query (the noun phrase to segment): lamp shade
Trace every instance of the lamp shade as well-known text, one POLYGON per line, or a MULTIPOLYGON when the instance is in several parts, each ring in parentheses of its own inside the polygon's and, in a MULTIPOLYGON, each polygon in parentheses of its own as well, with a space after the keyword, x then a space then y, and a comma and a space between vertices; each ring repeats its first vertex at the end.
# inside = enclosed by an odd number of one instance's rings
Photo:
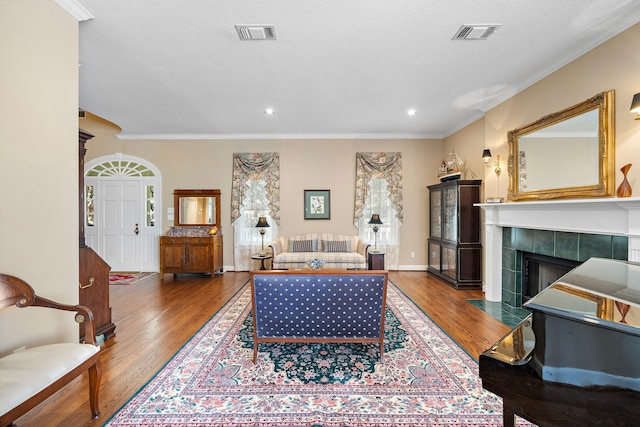
POLYGON ((372 214, 372 216, 368 224, 383 224, 381 220, 380 219, 379 214, 372 214))
POLYGON ((259 217, 258 223, 257 223, 255 227, 270 227, 266 219, 266 217, 259 217))
POLYGON ((638 94, 635 94, 632 100, 630 111, 632 113, 638 114, 638 117, 640 117, 640 93, 636 93, 638 94))
POLYGON ((486 163, 490 158, 491 160, 492 155, 490 151, 490 149, 484 149, 482 154, 482 158, 486 163))

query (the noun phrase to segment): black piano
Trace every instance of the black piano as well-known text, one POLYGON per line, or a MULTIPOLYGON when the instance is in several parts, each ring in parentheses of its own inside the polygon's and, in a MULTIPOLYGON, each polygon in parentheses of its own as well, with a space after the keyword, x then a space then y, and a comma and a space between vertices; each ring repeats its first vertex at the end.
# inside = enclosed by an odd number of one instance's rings
POLYGON ((514 414, 540 426, 640 426, 640 264, 604 259, 592 258, 565 275, 524 304, 532 313, 508 334, 481 355, 479 359, 479 371, 483 387, 503 399, 504 426, 514 426, 514 414))

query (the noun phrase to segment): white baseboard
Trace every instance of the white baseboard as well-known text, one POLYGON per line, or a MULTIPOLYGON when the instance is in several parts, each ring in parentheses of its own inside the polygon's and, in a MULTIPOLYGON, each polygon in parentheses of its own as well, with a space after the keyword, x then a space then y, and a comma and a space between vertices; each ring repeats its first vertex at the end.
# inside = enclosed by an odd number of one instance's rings
POLYGON ((427 269, 427 265, 400 265, 398 269, 400 271, 426 271, 427 269))
MULTIPOLYGON (((397 271, 425 271, 425 273, 427 269, 427 265, 400 265, 397 271)), ((224 271, 227 272, 235 272, 235 270, 234 265, 230 265, 228 266, 224 266, 224 271)))

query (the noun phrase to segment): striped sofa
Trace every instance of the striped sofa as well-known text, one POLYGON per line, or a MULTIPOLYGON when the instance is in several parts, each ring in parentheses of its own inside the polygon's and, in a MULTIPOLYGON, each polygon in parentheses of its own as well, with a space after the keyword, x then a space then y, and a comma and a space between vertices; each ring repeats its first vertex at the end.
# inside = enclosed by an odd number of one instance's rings
POLYGON ((272 269, 297 269, 308 268, 307 262, 317 258, 325 261, 324 268, 367 269, 367 252, 370 245, 356 236, 348 236, 329 233, 310 233, 301 235, 287 236, 281 236, 269 245, 273 254, 272 269))

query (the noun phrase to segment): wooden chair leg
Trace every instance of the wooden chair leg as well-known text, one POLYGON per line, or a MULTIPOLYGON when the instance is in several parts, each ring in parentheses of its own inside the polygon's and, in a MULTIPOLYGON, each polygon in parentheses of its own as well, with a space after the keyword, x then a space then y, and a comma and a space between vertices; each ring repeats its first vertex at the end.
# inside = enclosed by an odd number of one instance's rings
POLYGON ((95 364, 90 367, 88 371, 89 373, 89 394, 90 404, 92 415, 94 419, 100 417, 99 400, 99 390, 102 372, 101 371, 100 361, 101 360, 97 359, 95 364))
POLYGON ((512 406, 507 403, 508 402, 503 401, 503 426, 506 427, 514 427, 515 425, 515 413, 512 406))

